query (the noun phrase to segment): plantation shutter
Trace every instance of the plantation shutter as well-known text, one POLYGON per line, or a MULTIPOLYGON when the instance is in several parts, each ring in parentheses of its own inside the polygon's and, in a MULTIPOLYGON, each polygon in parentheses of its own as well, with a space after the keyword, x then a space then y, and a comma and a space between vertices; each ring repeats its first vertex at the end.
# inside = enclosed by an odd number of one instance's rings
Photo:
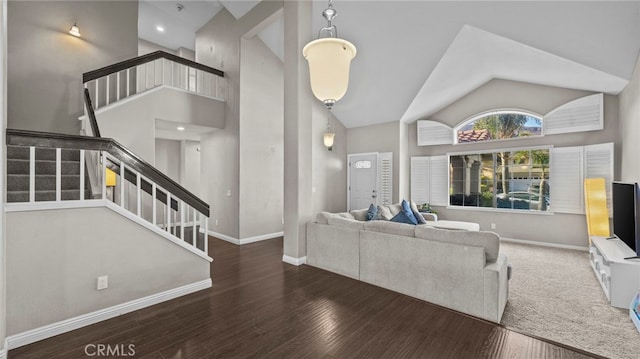
POLYGON ((418 204, 425 203, 437 206, 447 206, 449 197, 448 182, 448 156, 444 155, 442 156, 420 157, 411 157, 411 199, 418 204))
POLYGON ((410 182, 411 190, 411 200, 419 204, 428 203, 430 202, 429 188, 430 168, 430 157, 411 157, 411 184, 410 182))
POLYGON ((453 144, 453 128, 438 122, 426 120, 417 121, 417 146, 423 146, 449 144, 453 144))
POLYGON ((609 216, 612 217, 612 191, 614 152, 614 147, 613 143, 606 143, 594 145, 584 146, 584 178, 604 178, 605 180, 606 195, 607 199, 607 207, 609 210, 609 216))
POLYGON ((386 153, 378 153, 378 185, 377 194, 378 204, 387 205, 392 204, 393 178, 393 171, 392 164, 393 152, 388 152, 386 153))
POLYGON ((448 156, 444 155, 442 156, 435 156, 431 157, 431 184, 430 189, 431 205, 440 206, 448 206, 449 202, 449 183, 448 172, 449 174, 448 156))
POLYGON ((603 130, 603 94, 601 93, 580 98, 565 104, 553 110, 543 117, 544 135, 599 130, 603 130))
POLYGON ((583 206, 583 146, 575 147, 552 148, 550 162, 550 208, 553 212, 564 213, 573 213, 580 214, 584 213, 583 206))

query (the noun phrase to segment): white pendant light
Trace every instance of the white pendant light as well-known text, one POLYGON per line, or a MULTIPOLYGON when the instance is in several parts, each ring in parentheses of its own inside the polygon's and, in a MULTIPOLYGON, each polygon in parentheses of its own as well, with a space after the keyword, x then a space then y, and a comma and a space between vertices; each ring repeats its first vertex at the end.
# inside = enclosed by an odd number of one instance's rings
POLYGON ((327 129, 325 133, 323 135, 323 139, 324 145, 329 149, 327 150, 332 151, 332 148, 334 144, 334 141, 335 133, 332 132, 330 125, 330 118, 328 118, 327 123, 327 129))
POLYGON ((81 35, 79 29, 77 25, 77 23, 73 23, 75 24, 70 28, 69 33, 70 34, 76 37, 81 37, 81 35))
POLYGON ((319 30, 318 39, 310 42, 303 49, 303 55, 309 64, 310 80, 312 91, 315 97, 322 101, 327 108, 331 109, 333 105, 345 95, 348 87, 350 62, 356 56, 356 49, 354 45, 348 41, 338 38, 336 26, 331 23, 337 14, 332 5, 333 0, 330 0, 328 8, 323 11, 323 16, 328 22, 328 26, 319 30), (320 38, 323 32, 327 33, 328 37, 320 38))

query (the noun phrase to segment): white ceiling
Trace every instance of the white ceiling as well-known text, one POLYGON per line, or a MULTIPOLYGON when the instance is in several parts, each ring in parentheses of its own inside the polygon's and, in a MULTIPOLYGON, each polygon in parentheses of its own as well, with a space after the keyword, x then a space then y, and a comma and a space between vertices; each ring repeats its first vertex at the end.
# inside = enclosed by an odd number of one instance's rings
MULTIPOLYGON (((408 122, 429 117, 494 78, 617 94, 626 84, 632 73, 640 46, 640 1, 603 2, 505 1, 492 2, 478 1, 390 1, 336 0, 333 4, 339 15, 334 22, 341 37, 350 41, 358 48, 358 54, 352 63, 349 89, 345 97, 334 106, 333 113, 348 128, 401 120, 408 122)), ((224 6, 238 19, 259 2, 257 1, 207 1, 196 13, 203 19, 207 10, 213 16, 224 6)), ((281 20, 263 30, 259 37, 282 59, 284 25, 281 20)), ((175 3, 170 1, 140 1, 140 24, 145 11, 170 12, 175 3)), ((326 24, 321 14, 328 1, 313 1, 312 34, 326 24)), ((206 20, 185 20, 193 28, 206 20)), ((193 1, 181 1, 188 10, 193 1)), ((157 41, 144 39, 172 48, 157 41)))

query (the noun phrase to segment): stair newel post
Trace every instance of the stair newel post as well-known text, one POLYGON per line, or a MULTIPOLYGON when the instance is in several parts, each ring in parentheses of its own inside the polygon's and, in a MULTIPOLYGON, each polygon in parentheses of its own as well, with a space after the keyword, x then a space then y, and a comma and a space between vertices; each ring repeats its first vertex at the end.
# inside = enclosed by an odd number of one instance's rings
POLYGON ((29 202, 35 202, 35 151, 35 147, 31 145, 30 150, 29 173, 29 202))
POLYGON ((80 167, 79 172, 80 170, 80 197, 79 197, 81 201, 85 200, 85 189, 84 191, 85 185, 85 151, 86 150, 82 149, 79 151, 80 155, 80 164, 79 162, 80 167))
POLYGON ((141 180, 140 173, 136 173, 136 212, 138 217, 141 217, 141 180))
POLYGON ((171 219, 171 195, 167 190, 166 193, 167 196, 166 201, 166 231, 169 232, 170 232, 171 219))
POLYGON ((180 239, 184 240, 184 235, 185 217, 185 205, 183 201, 181 199, 180 201, 180 239))
POLYGON ((61 201, 61 152, 61 148, 56 148, 56 200, 57 202, 61 201))
POLYGON ((164 63, 165 65, 165 59, 163 58, 160 59, 162 67, 161 68, 162 73, 161 82, 162 80, 161 85, 165 85, 165 68, 164 63))
POLYGON ((152 223, 155 227, 157 224, 156 214, 157 212, 157 205, 156 194, 157 189, 156 184, 152 182, 152 223))
POLYGON ((125 166, 124 162, 121 162, 120 165, 120 204, 122 208, 126 208, 125 205, 125 182, 126 184, 125 177, 125 166))

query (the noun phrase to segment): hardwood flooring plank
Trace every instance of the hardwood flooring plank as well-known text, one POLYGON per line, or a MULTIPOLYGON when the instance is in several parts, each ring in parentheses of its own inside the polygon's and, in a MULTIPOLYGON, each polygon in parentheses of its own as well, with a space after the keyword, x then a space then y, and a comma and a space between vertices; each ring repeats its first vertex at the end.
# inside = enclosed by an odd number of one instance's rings
POLYGON ((73 358, 86 358, 85 346, 89 344, 135 345, 135 358, 162 359, 251 358, 518 358, 561 358, 578 359, 596 357, 577 350, 512 331, 504 327, 349 278, 305 265, 297 267, 282 262, 282 237, 240 246, 209 237, 209 249, 214 260, 211 265, 213 287, 10 351, 8 359, 73 358))

